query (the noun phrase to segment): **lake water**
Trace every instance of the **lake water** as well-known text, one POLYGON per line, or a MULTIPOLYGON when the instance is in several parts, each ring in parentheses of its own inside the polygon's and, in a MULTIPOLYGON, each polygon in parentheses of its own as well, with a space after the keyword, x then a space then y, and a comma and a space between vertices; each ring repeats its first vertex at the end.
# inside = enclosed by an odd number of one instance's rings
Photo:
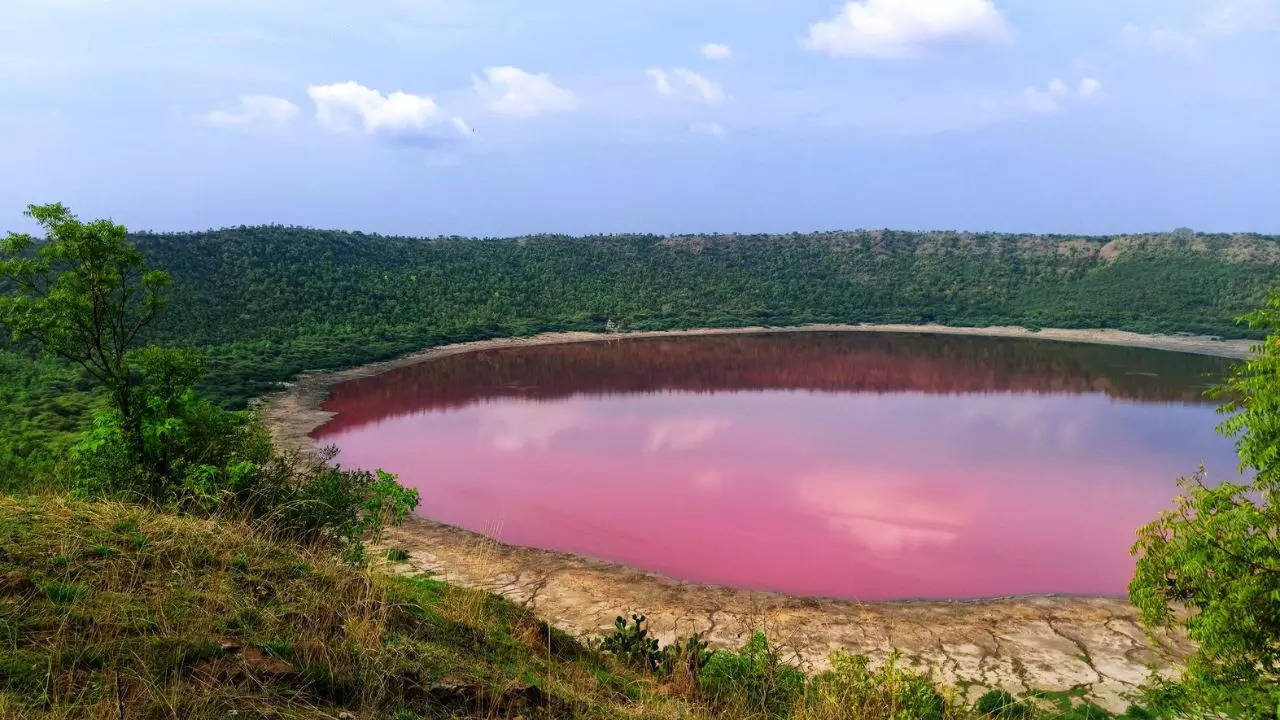
POLYGON ((1201 394, 1229 365, 1222 359, 1129 348, 1026 340, 884 333, 775 333, 607 341, 498 349, 446 357, 336 386, 325 407, 338 415, 314 433, 319 444, 338 446, 343 466, 386 469, 421 491, 420 513, 435 520, 490 534, 505 542, 585 554, 687 580, 798 594, 856 599, 965 598, 1034 593, 1121 594, 1134 566, 1128 551, 1138 527, 1171 503, 1177 478, 1205 465, 1219 479, 1236 472, 1231 442, 1215 434, 1215 405, 1201 394))

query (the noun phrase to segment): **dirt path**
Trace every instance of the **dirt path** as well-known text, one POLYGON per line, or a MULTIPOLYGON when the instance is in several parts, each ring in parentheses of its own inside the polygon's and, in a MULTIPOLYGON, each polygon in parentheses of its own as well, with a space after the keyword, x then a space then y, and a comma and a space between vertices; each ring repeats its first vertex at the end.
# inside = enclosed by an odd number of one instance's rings
MULTIPOLYGON (((616 614, 646 613, 662 640, 702 631, 716 647, 734 647, 758 628, 783 645, 796 663, 811 670, 823 667, 829 654, 842 648, 881 658, 895 650, 920 668, 929 668, 939 681, 962 688, 972 699, 987 689, 1080 691, 1108 709, 1123 710, 1127 695, 1153 671, 1174 673, 1191 648, 1185 638, 1166 634, 1147 637, 1137 623, 1136 611, 1121 598, 1042 596, 955 602, 907 602, 873 603, 803 598, 680 582, 624 566, 568 554, 501 544, 473 533, 418 517, 392 532, 388 544, 410 550, 410 561, 396 569, 406 572, 429 572, 460 585, 484 589, 530 606, 535 613, 572 634, 591 635, 609 631, 616 614)), ((762 332, 841 331, 920 332, 1011 337, 1124 345, 1230 357, 1246 357, 1251 343, 1194 336, 1153 336, 1110 330, 1044 330, 1034 333, 1018 327, 970 328, 903 325, 818 325, 799 328, 747 328, 618 334, 562 333, 449 345, 346 371, 303 373, 287 390, 262 398, 256 408, 282 447, 314 451, 309 433, 332 416, 320 408, 332 385, 438 357, 501 347, 661 336, 762 332)))

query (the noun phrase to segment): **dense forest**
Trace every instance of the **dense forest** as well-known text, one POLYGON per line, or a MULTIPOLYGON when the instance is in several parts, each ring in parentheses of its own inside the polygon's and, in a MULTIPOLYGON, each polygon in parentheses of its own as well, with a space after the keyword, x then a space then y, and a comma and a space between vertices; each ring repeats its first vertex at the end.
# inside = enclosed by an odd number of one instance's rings
MULTIPOLYGON (((1107 328, 1249 336, 1234 318, 1262 303, 1280 262, 1280 238, 1256 235, 1171 234, 1107 237, 869 231, 775 235, 625 235, 582 237, 549 235, 502 239, 397 237, 263 225, 181 234, 133 234, 150 266, 169 271, 173 280, 173 301, 145 341, 203 349, 208 359, 207 393, 234 408, 303 370, 360 364, 443 342, 559 330, 658 329, 705 326, 788 325, 821 322, 876 322, 1107 328)), ((0 442, 0 476, 12 476, 20 458, 42 460, 56 455, 64 430, 76 427, 94 400, 78 392, 76 374, 53 362, 35 363, 0 349, 0 421, 7 430, 0 442)))
POLYGON ((1262 303, 1280 261, 1280 237, 1181 235, 1111 238, 906 233, 889 231, 770 236, 540 236, 511 239, 417 239, 280 227, 254 227, 200 233, 135 236, 151 265, 171 272, 175 295, 152 340, 214 349, 209 389, 226 401, 239 402, 304 369, 365 362, 444 341, 567 329, 602 330, 609 321, 626 330, 703 326, 790 325, 817 322, 935 322, 957 325, 1011 324, 1048 327, 1108 327, 1150 332, 1186 332, 1236 336, 1246 333, 1234 318, 1262 303))

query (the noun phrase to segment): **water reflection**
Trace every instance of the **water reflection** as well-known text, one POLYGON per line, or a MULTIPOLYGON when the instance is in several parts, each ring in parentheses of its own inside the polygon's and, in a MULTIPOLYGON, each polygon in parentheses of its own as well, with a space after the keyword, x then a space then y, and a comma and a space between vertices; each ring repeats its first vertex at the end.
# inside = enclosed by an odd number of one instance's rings
POLYGON ((858 598, 967 597, 1040 592, 1122 593, 1133 564, 1127 553, 1135 528, 1168 503, 1175 479, 1203 462, 1214 472, 1234 468, 1230 443, 1211 433, 1217 418, 1200 389, 1227 364, 1217 359, 1121 348, 961 337, 828 334, 779 334, 627 341, 521 348, 446 358, 339 386, 327 407, 339 413, 316 437, 340 447, 345 465, 387 468, 421 489, 424 515, 479 531, 500 525, 503 541, 594 555, 691 580, 804 594, 858 598))

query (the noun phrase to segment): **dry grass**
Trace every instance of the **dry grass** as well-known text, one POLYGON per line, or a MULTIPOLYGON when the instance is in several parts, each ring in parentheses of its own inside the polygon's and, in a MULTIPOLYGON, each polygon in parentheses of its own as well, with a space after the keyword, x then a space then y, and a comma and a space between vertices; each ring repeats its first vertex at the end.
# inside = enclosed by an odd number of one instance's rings
POLYGON ((426 579, 395 578, 350 569, 323 552, 302 549, 261 535, 245 524, 176 517, 122 504, 78 502, 57 496, 19 499, 0 496, 0 717, 79 718, 216 718, 230 717, 333 718, 348 712, 354 717, 686 717, 697 713, 695 707, 661 695, 655 682, 621 668, 499 598, 426 579))

